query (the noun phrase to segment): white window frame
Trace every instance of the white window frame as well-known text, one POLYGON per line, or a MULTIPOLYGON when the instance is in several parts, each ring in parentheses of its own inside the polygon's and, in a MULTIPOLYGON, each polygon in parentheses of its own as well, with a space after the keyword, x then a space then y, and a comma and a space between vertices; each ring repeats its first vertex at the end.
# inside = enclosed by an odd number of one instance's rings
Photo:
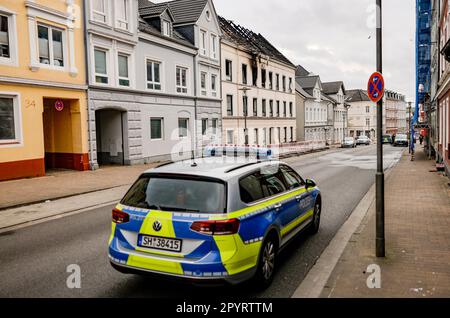
POLYGON ((229 59, 226 59, 225 62, 225 70, 224 74, 225 74, 226 81, 232 81, 233 77, 233 61, 229 59), (228 62, 230 66, 230 73, 231 74, 227 75, 227 66, 228 62))
POLYGON ((0 64, 12 66, 18 66, 18 59, 17 38, 16 15, 16 13, 0 6, 0 15, 7 17, 8 21, 8 34, 9 56, 8 58, 4 57, 0 57, 0 64))
POLYGON ((213 135, 217 135, 218 131, 218 125, 219 121, 218 118, 213 118, 212 121, 212 126, 211 124, 212 130, 213 135))
POLYGON ((206 30, 200 29, 199 34, 199 52, 201 56, 207 56, 207 34, 208 34, 206 30))
POLYGON ((217 84, 218 86, 217 79, 218 78, 217 74, 211 74, 211 89, 212 95, 213 97, 217 97, 217 84), (213 84, 214 82, 214 86, 213 88, 213 84))
POLYGON ((175 76, 176 92, 177 94, 181 94, 185 95, 188 94, 189 90, 189 80, 188 82, 189 76, 189 68, 185 66, 181 65, 176 65, 175 68, 175 76), (185 70, 186 74, 186 86, 184 86, 182 85, 182 81, 181 72, 180 75, 180 82, 178 85, 177 80, 177 75, 178 69, 183 70, 185 70))
POLYGON ((162 33, 164 36, 171 37, 172 33, 172 29, 171 22, 165 19, 162 19, 161 25, 162 29, 162 33), (165 27, 167 24, 167 32, 166 34, 166 29, 165 27))
POLYGON ((7 140, 0 140, 0 148, 7 148, 18 147, 23 145, 22 121, 21 101, 21 97, 20 93, 14 92, 4 92, 0 91, 0 97, 5 98, 9 98, 13 99, 14 117, 15 138, 7 140))
POLYGON ((125 87, 132 88, 133 86, 132 75, 132 58, 131 54, 126 52, 120 51, 118 51, 116 57, 117 55, 117 86, 120 87, 125 87), (119 56, 123 56, 127 57, 128 77, 129 78, 120 77, 119 68, 119 56), (120 80, 127 80, 129 81, 129 85, 128 86, 122 85, 120 85, 120 80))
POLYGON ((232 129, 227 129, 226 131, 226 135, 227 141, 226 139, 226 144, 230 145, 234 144, 234 130, 232 129), (230 138, 230 133, 231 135, 231 141, 230 138))
POLYGON ((208 134, 209 119, 207 118, 202 118, 201 121, 201 132, 202 136, 207 136, 208 134), (203 125, 206 121, 206 126, 204 131, 203 129, 203 125))
POLYGON ((201 71, 200 74, 200 87, 201 95, 203 96, 207 96, 207 72, 203 71, 201 71), (203 75, 205 80, 204 83, 204 87, 202 87, 202 81, 203 75))
POLYGON ((211 41, 210 42, 211 47, 210 51, 211 50, 210 54, 212 59, 217 60, 218 60, 218 36, 215 34, 211 33, 210 37, 211 41))
POLYGON ((130 4, 131 4, 130 0, 115 0, 115 15, 116 17, 115 22, 115 26, 117 29, 129 31, 130 29, 130 20, 131 22, 130 16, 131 8, 130 4), (126 9, 125 19, 119 18, 118 11, 118 1, 125 1, 125 11, 126 9), (124 25, 126 26, 124 28, 123 24, 124 25))
POLYGON ((97 85, 106 86, 111 86, 111 79, 110 62, 110 58, 111 50, 108 48, 94 45, 92 52, 93 72, 93 81, 92 79, 93 84, 97 85), (95 52, 96 50, 105 52, 106 66, 106 74, 96 73, 95 56, 95 52), (101 83, 96 81, 96 76, 105 77, 106 77, 108 81, 108 83, 101 83))
POLYGON ((94 8, 94 1, 96 0, 92 0, 90 1, 91 5, 91 19, 90 19, 92 22, 99 23, 107 25, 111 24, 110 23, 109 14, 108 14, 110 6, 109 8, 109 5, 110 1, 106 0, 101 0, 99 1, 103 1, 104 7, 105 12, 96 11, 94 8), (103 21, 96 19, 96 15, 104 16, 105 17, 105 21, 103 21))
POLYGON ((57 70, 66 70, 69 64, 67 51, 67 47, 68 43, 67 40, 66 29, 64 29, 43 23, 37 21, 36 26, 36 39, 38 44, 37 53, 37 60, 39 67, 52 69, 57 70), (40 62, 39 42, 38 29, 40 26, 48 29, 48 35, 49 57, 49 64, 45 64, 40 62), (62 47, 63 61, 64 65, 60 66, 54 65, 53 36, 53 30, 61 32, 62 38, 62 47))
POLYGON ((179 117, 178 120, 178 138, 181 139, 187 139, 189 136, 190 127, 189 126, 189 118, 185 117, 179 117), (181 134, 180 120, 185 120, 186 122, 186 134, 184 135, 181 134))
MULTIPOLYGON (((146 57, 145 60, 145 79, 146 77, 145 86, 146 90, 158 92, 164 92, 164 84, 163 86, 164 80, 164 76, 163 78, 164 70, 164 63, 160 60, 150 57, 146 57), (159 76, 160 82, 156 82, 152 81, 153 82, 148 81, 147 74, 147 66, 148 62, 158 63, 160 66, 159 70, 160 72, 159 76), (160 84, 161 89, 150 88, 149 89, 148 84, 160 84)), ((152 68, 152 72, 153 78, 154 80, 154 68, 152 68)))
POLYGON ((164 130, 164 118, 162 117, 150 117, 149 122, 150 131, 149 133, 150 137, 150 141, 160 141, 164 140, 164 135, 165 137, 164 130), (161 138, 152 138, 152 129, 151 124, 152 120, 160 120, 161 122, 161 138))

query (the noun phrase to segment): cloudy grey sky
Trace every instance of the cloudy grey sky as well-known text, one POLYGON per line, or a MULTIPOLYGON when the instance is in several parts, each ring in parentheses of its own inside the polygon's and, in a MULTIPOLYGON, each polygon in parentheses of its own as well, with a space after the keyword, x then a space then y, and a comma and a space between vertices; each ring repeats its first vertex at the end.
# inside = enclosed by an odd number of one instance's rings
MULTIPOLYGON (((307 70, 321 76, 322 81, 344 80, 347 89, 358 88, 366 88, 369 75, 374 71, 376 66, 375 53, 375 29, 370 27, 375 0, 214 0, 218 14, 263 35, 295 64, 302 64, 307 70)), ((384 52, 383 61, 387 88, 394 90, 406 95, 408 100, 414 101, 415 71, 415 0, 389 0, 383 2, 384 52)))

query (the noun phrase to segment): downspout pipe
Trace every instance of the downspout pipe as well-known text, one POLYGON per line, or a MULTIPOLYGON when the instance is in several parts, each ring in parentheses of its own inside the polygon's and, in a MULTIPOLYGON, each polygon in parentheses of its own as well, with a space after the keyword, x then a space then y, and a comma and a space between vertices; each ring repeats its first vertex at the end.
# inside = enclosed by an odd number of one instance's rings
POLYGON ((85 49, 84 51, 85 57, 85 72, 87 88, 86 92, 87 98, 87 108, 88 128, 88 132, 89 154, 89 162, 91 170, 97 170, 96 164, 94 164, 94 154, 92 144, 92 139, 91 118, 90 105, 89 74, 89 45, 87 29, 87 20, 86 18, 87 14, 86 10, 87 6, 87 0, 83 0, 82 17, 83 15, 83 29, 85 49))

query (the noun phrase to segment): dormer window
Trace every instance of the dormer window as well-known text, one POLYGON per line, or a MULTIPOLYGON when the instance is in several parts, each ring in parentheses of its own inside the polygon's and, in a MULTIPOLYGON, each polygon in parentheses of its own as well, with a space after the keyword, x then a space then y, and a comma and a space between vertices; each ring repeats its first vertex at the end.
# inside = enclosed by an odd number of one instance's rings
POLYGON ((171 23, 169 21, 165 20, 163 20, 162 23, 162 32, 164 36, 170 37, 171 35, 171 23))
POLYGON ((321 100, 320 91, 319 89, 315 88, 313 92, 314 98, 318 101, 320 101, 321 100))

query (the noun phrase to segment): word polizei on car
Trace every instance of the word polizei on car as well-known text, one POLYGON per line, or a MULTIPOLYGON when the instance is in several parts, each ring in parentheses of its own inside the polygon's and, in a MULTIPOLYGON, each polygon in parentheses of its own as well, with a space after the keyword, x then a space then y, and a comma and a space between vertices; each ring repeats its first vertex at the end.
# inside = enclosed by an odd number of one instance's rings
POLYGON ((305 180, 286 164, 278 161, 263 161, 218 164, 201 158, 199 162, 185 161, 166 165, 147 171, 139 178, 112 212, 112 231, 109 241, 109 258, 113 267, 123 273, 150 273, 204 282, 221 281, 234 284, 251 279, 262 288, 269 286, 273 279, 278 252, 293 238, 304 229, 317 234, 320 222, 322 200, 320 192, 313 180, 305 180))

